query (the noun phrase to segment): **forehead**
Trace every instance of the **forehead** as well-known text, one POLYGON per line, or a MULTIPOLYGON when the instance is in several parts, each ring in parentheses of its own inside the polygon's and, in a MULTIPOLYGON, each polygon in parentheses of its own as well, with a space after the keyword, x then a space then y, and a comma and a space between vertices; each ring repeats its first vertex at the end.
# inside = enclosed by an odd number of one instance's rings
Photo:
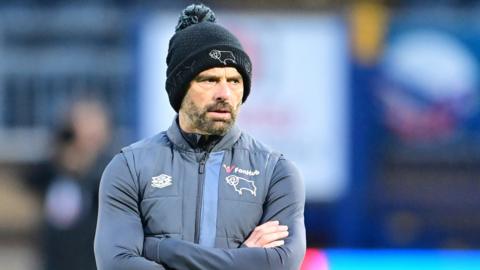
POLYGON ((241 75, 237 70, 236 68, 232 67, 215 67, 203 71, 198 74, 197 76, 222 76, 226 75, 227 76, 241 76, 241 75))

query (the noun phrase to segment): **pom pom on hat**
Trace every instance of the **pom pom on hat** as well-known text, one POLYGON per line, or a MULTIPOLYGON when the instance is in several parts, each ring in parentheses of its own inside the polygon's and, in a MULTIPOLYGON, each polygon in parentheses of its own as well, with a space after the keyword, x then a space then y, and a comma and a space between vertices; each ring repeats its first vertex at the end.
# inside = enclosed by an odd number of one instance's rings
POLYGON ((214 12, 208 7, 202 4, 192 4, 184 9, 181 14, 178 20, 178 23, 175 29, 176 32, 186 28, 191 25, 196 24, 202 22, 209 22, 216 23, 216 18, 214 12))

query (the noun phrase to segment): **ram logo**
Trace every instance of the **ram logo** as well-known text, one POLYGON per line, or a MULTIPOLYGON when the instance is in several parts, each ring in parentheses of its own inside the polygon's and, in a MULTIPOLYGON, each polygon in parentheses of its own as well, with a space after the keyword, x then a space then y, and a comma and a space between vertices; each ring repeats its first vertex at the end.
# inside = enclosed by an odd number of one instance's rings
POLYGON ((227 61, 231 61, 232 63, 237 64, 236 61, 236 59, 232 51, 222 51, 214 49, 210 51, 209 56, 214 59, 218 60, 225 65, 227 65, 227 61))
POLYGON ((256 189, 257 189, 253 181, 234 175, 228 175, 225 180, 228 184, 234 187, 235 191, 239 193, 241 195, 243 195, 243 191, 248 191, 254 196, 256 196, 256 189))

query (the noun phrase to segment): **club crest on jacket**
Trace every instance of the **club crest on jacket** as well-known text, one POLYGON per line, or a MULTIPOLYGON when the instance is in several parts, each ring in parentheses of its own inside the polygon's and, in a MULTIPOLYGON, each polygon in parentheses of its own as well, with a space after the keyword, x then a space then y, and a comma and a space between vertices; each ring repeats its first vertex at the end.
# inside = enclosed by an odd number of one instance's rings
POLYGON ((228 184, 234 187, 235 191, 239 193, 241 195, 243 195, 243 191, 248 191, 254 196, 256 196, 256 187, 254 181, 250 180, 234 175, 230 175, 225 178, 225 179, 228 184))

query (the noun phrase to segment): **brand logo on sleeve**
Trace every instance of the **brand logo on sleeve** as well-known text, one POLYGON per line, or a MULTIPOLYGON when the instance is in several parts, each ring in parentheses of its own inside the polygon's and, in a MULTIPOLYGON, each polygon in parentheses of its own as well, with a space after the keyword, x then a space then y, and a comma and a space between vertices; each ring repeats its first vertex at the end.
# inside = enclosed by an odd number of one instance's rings
POLYGON ((172 185, 172 177, 168 175, 164 174, 160 174, 162 175, 152 177, 152 179, 151 186, 157 188, 164 188, 169 186, 172 185))
POLYGON ((239 193, 241 195, 243 195, 243 191, 247 191, 251 193, 254 196, 256 196, 256 191, 257 189, 254 182, 251 180, 246 179, 235 175, 230 175, 225 178, 225 179, 228 184, 234 187, 235 191, 239 193))
POLYGON ((230 173, 234 173, 241 174, 248 176, 255 176, 260 174, 261 173, 257 170, 250 170, 239 168, 235 165, 226 166, 228 165, 223 164, 223 166, 226 172, 230 174, 230 173))

